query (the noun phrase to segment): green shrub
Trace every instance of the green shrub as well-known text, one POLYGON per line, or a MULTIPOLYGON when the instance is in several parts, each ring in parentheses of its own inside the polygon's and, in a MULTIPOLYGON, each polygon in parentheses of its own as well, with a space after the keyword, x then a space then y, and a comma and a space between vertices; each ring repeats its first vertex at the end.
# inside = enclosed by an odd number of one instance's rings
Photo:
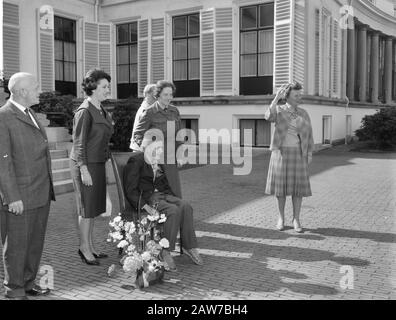
POLYGON ((75 107, 73 101, 75 97, 71 95, 61 95, 56 92, 44 92, 39 96, 40 103, 32 108, 39 113, 43 113, 47 115, 47 118, 50 122, 50 126, 55 127, 66 127, 71 135, 72 131, 73 119, 75 107))
POLYGON ((114 133, 111 139, 112 149, 118 151, 129 151, 130 140, 132 132, 135 116, 137 111, 140 106, 142 100, 135 98, 131 98, 126 100, 120 100, 116 101, 112 114, 112 116, 114 123, 114 133))
POLYGON ((356 130, 356 135, 360 140, 365 141, 373 141, 376 147, 380 149, 386 149, 396 145, 396 107, 387 107, 382 109, 378 112, 372 115, 365 116, 362 120, 362 125, 360 129, 356 130))

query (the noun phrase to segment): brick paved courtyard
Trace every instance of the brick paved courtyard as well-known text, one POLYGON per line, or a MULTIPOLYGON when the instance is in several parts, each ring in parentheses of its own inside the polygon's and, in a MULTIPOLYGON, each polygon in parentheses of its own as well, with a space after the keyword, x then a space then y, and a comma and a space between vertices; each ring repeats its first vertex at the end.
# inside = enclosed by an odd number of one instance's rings
MULTIPOLYGON (((264 150, 255 150, 253 158, 253 170, 249 176, 233 176, 231 165, 210 165, 182 171, 181 175, 185 199, 191 202, 194 208, 197 234, 205 265, 201 267, 192 264, 188 258, 174 253, 179 273, 166 273, 165 283, 142 290, 136 289, 129 290, 120 287, 131 282, 121 270, 112 278, 107 277, 107 269, 113 263, 117 263, 117 250, 110 244, 106 243, 108 218, 97 218, 96 239, 101 250, 110 254, 110 258, 102 260, 101 266, 88 266, 82 263, 77 253, 78 247, 73 193, 61 195, 52 206, 42 264, 52 266, 54 273, 54 289, 48 299, 396 299, 396 153, 385 154, 349 152, 344 145, 315 154, 311 170, 311 182, 314 195, 303 202, 302 223, 306 230, 305 234, 296 234, 292 228, 280 233, 274 227, 277 220, 275 199, 264 195, 265 181, 270 154, 264 150), (353 272, 353 288, 343 289, 340 285, 343 275, 343 266, 352 266, 348 270, 353 272)), ((114 184, 110 189, 114 206, 113 213, 117 213, 117 194, 114 184)), ((291 204, 287 202, 287 223, 291 226, 291 204)), ((0 288, 0 300, 5 292, 0 288)), ((3 269, 1 264, 0 273, 3 278, 3 269)))

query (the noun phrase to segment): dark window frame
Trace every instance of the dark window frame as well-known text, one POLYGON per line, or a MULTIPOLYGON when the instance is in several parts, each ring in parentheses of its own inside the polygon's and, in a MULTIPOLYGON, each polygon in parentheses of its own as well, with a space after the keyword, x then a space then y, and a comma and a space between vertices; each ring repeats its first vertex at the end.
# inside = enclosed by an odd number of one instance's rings
POLYGON ((135 44, 138 49, 138 23, 136 20, 131 22, 118 24, 116 26, 116 68, 117 76, 116 80, 117 90, 117 98, 122 99, 122 98, 137 97, 138 93, 138 50, 137 51, 137 56, 136 63, 131 63, 131 46, 135 44), (118 83, 118 66, 128 66, 128 83, 118 83), (128 47, 128 63, 119 63, 118 58, 117 52, 119 47, 128 47), (127 26, 128 32, 128 41, 126 42, 119 43, 119 28, 122 26, 127 26), (131 68, 132 64, 136 66, 137 74, 136 82, 131 82, 131 68), (132 25, 135 25, 136 33, 136 40, 134 41, 131 40, 131 33, 132 25), (128 91, 131 94, 127 94, 128 91))
POLYGON ((198 19, 198 23, 200 18, 199 13, 190 13, 188 14, 176 15, 172 17, 172 75, 173 81, 177 89, 176 95, 179 97, 200 97, 200 87, 201 75, 199 71, 199 79, 190 79, 189 61, 198 61, 200 70, 201 57, 195 58, 189 58, 189 39, 198 39, 198 43, 201 36, 199 28, 197 34, 191 35, 190 34, 189 18, 192 16, 196 16, 198 19), (186 61, 187 65, 187 80, 175 80, 174 75, 175 61, 186 61), (174 59, 174 42, 178 40, 186 40, 187 53, 185 59, 174 59), (175 25, 174 20, 180 18, 186 17, 186 32, 184 36, 176 36, 174 31, 175 25))
POLYGON ((56 20, 71 22, 73 26, 73 32, 72 39, 66 39, 63 29, 61 32, 57 32, 54 29, 54 41, 60 41, 62 44, 62 60, 54 58, 54 63, 58 62, 62 63, 63 70, 62 72, 63 76, 63 80, 56 80, 56 74, 55 76, 56 69, 54 70, 55 84, 55 90, 59 92, 63 95, 69 95, 77 96, 77 53, 76 30, 77 24, 76 20, 71 19, 59 16, 54 16, 55 23, 53 24, 55 29, 57 25, 56 20), (75 81, 64 81, 65 73, 65 63, 74 63, 75 81), (64 53, 64 47, 65 43, 71 43, 75 45, 74 51, 75 61, 65 60, 64 53), (60 33, 63 35, 59 36, 59 34, 60 33))
MULTIPOLYGON (((254 121, 254 125, 252 147, 259 148, 269 148, 271 143, 271 134, 272 136, 271 124, 270 122, 264 119, 250 118, 243 118, 239 119, 240 140, 240 147, 245 147, 244 143, 242 143, 243 139, 243 135, 244 133, 242 129, 241 128, 241 122, 244 121, 254 121), (266 123, 268 127, 269 125, 269 136, 268 143, 264 144, 257 144, 258 130, 257 131, 259 121, 266 123)), ((249 146, 249 145, 245 145, 247 146, 249 146)))
MULTIPOLYGON (((260 7, 265 6, 272 6, 274 11, 275 2, 264 3, 244 6, 239 8, 239 25, 240 23, 239 32, 239 54, 240 68, 239 66, 240 95, 248 95, 273 94, 273 74, 261 76, 259 74, 259 56, 264 53, 271 53, 269 52, 260 52, 259 41, 259 32, 264 30, 274 30, 275 17, 272 25, 260 26, 261 18, 261 12, 260 7), (242 34, 249 32, 256 32, 256 53, 242 53, 242 34), (256 55, 256 76, 242 76, 242 56, 251 56, 256 55), (243 10, 248 8, 256 8, 256 26, 249 28, 243 28, 243 10)), ((273 44, 273 49, 272 54, 274 54, 275 44, 273 44)))

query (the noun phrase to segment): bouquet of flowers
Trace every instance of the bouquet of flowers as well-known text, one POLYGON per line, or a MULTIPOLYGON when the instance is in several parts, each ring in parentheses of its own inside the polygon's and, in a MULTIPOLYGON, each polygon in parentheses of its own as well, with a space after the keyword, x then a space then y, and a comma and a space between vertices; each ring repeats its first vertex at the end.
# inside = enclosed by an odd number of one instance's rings
MULTIPOLYGON (((162 281, 165 269, 163 263, 159 258, 159 254, 162 248, 168 248, 169 244, 168 240, 162 237, 162 226, 166 219, 165 214, 160 214, 157 210, 157 205, 151 207, 146 205, 144 209, 148 213, 135 223, 131 221, 125 221, 121 218, 121 214, 114 218, 109 224, 112 230, 109 233, 107 242, 115 242, 122 253, 122 258, 120 262, 124 271, 130 274, 135 281, 135 285, 140 288, 147 287, 151 285, 162 281)), ((115 266, 113 264, 109 270, 109 274, 114 270, 115 266)))

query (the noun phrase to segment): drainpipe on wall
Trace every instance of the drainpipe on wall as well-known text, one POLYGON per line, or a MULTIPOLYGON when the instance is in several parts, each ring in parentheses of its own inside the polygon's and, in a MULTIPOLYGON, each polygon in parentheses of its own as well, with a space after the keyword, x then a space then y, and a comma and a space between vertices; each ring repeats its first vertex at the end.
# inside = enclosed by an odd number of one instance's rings
POLYGON ((100 0, 95 0, 94 11, 94 22, 97 23, 99 18, 99 10, 100 0))
MULTIPOLYGON (((350 101, 348 97, 346 95, 346 101, 347 101, 345 109, 345 110, 346 115, 345 120, 347 116, 348 116, 349 112, 349 103, 350 101)), ((348 145, 348 128, 347 124, 348 124, 346 120, 346 124, 345 141, 345 145, 348 145)), ((351 125, 352 127, 352 124, 351 125)))

